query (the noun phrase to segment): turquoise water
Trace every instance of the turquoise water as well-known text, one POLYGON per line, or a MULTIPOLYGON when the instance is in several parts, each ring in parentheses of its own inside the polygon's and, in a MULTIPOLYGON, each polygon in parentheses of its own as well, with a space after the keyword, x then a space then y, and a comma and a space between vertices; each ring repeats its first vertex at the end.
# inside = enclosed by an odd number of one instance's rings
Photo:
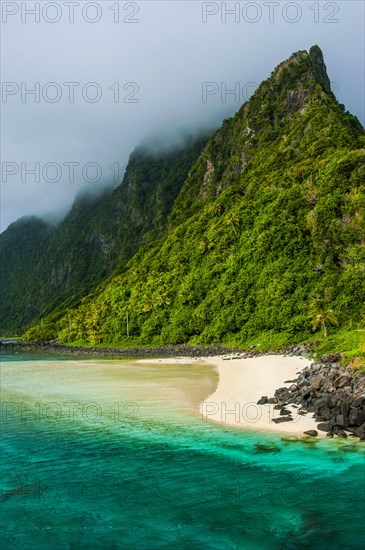
POLYGON ((365 544, 364 507, 364 457, 362 444, 325 440, 303 443, 279 436, 242 431, 204 422, 197 413, 199 401, 212 393, 217 381, 214 369, 206 366, 167 366, 135 365, 125 362, 69 361, 47 356, 10 361, 9 355, 2 363, 2 529, 1 548, 44 549, 280 549, 359 549, 365 544))

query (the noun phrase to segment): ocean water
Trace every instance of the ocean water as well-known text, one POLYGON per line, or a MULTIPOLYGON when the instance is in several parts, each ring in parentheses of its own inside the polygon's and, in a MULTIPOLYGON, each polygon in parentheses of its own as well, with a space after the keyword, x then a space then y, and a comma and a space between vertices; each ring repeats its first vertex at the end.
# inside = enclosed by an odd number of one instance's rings
POLYGON ((365 546, 364 444, 322 439, 304 443, 286 437, 236 429, 203 421, 198 412, 200 402, 212 393, 217 383, 217 375, 213 367, 206 365, 165 365, 135 364, 130 361, 72 359, 46 355, 29 355, 2 354, 2 411, 1 468, 2 480, 1 549, 9 549, 186 549, 357 549, 365 546))

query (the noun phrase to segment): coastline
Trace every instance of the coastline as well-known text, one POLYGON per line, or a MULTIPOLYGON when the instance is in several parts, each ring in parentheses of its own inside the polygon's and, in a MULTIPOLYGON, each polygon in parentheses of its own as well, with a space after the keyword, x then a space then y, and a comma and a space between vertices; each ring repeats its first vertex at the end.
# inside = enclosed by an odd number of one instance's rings
MULTIPOLYGON (((193 358, 198 357, 218 356, 228 354, 238 353, 248 356, 255 356, 260 355, 264 353, 254 349, 247 351, 243 351, 237 348, 225 347, 219 344, 212 344, 208 346, 194 346, 187 344, 181 344, 146 347, 116 348, 112 347, 88 347, 60 344, 53 342, 47 342, 31 343, 19 341, 17 342, 6 342, 0 341, 0 350, 7 351, 23 351, 30 352, 35 351, 51 353, 89 357, 111 357, 115 358, 124 357, 145 357, 158 358, 162 357, 166 358, 185 357, 193 358)), ((288 352, 290 347, 295 346, 288 346, 288 352)))
POLYGON ((352 366, 341 363, 341 354, 328 354, 315 359, 309 359, 314 345, 289 345, 279 351, 260 351, 254 348, 245 351, 229 348, 216 344, 207 347, 184 344, 145 348, 85 348, 60 345, 54 342, 28 344, 23 343, 0 344, 0 351, 25 352, 33 356, 32 352, 53 353, 61 359, 91 359, 98 361, 103 359, 126 360, 157 365, 162 364, 204 365, 214 368, 219 382, 215 390, 201 403, 196 403, 195 412, 207 422, 215 422, 239 429, 294 435, 307 439, 314 437, 356 437, 365 442, 365 373, 357 372, 352 366))
MULTIPOLYGON (((293 421, 276 424, 273 420, 280 417, 280 411, 274 409, 274 404, 257 405, 257 401, 263 396, 271 397, 279 387, 290 387, 290 380, 295 379, 300 371, 311 364, 311 360, 301 357, 292 357, 281 355, 264 355, 257 357, 240 357, 230 355, 226 356, 205 357, 194 359, 190 357, 182 357, 170 359, 140 359, 137 363, 146 364, 154 364, 181 363, 186 365, 198 362, 208 364, 215 367, 219 376, 217 388, 207 399, 200 404, 199 412, 204 422, 213 422, 240 429, 276 433, 299 436, 305 436, 304 431, 317 429, 317 423, 310 413, 303 415, 298 414, 299 409, 289 404, 286 408, 292 412, 293 421)), ((317 437, 325 437, 325 433, 319 432, 317 437)))

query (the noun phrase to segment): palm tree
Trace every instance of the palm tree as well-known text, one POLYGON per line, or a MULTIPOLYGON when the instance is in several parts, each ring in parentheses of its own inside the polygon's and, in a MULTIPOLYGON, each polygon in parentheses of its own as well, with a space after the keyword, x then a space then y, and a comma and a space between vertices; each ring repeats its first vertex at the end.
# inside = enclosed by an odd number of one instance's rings
POLYGON ((214 243, 211 242, 204 238, 200 243, 198 248, 199 248, 200 253, 203 254, 208 251, 214 248, 214 243))
POLYGON ((164 289, 157 295, 156 300, 156 305, 159 307, 165 307, 171 304, 171 300, 170 299, 168 290, 164 289))
POLYGON ((209 212, 214 216, 218 217, 222 214, 223 210, 223 206, 222 205, 218 203, 213 203, 209 208, 209 212))
POLYGON ((312 301, 309 307, 308 315, 311 320, 312 329, 317 330, 320 326, 322 331, 325 338, 327 337, 327 324, 339 326, 338 318, 337 319, 333 310, 329 308, 325 308, 321 301, 317 298, 312 300, 312 301))

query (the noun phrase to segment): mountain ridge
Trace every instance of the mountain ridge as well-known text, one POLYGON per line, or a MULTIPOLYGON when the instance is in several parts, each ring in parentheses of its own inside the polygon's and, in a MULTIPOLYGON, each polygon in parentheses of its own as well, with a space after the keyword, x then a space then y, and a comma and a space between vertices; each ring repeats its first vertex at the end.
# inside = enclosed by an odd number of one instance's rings
MULTIPOLYGON (((207 169, 203 178, 205 186, 203 194, 206 196, 219 194, 220 189, 224 189, 227 179, 230 186, 240 175, 242 171, 249 169, 251 160, 260 145, 261 140, 266 141, 274 141, 280 134, 280 126, 294 115, 302 116, 310 106, 309 99, 314 102, 322 100, 331 102, 333 107, 337 108, 339 116, 344 117, 341 113, 342 108, 337 102, 330 88, 330 83, 322 52, 318 46, 313 46, 309 52, 301 51, 292 54, 289 58, 278 65, 267 79, 262 82, 249 101, 243 104, 238 111, 232 118, 225 120, 221 128, 215 132, 198 160, 207 162, 207 169), (209 154, 215 155, 216 149, 219 157, 223 157, 224 163, 229 155, 230 165, 224 167, 228 173, 226 179, 221 172, 220 161, 217 166, 209 154), (239 151, 232 147, 230 142, 232 137, 237 137, 238 133, 242 133, 243 143, 239 143, 239 151), (278 97, 280 104, 276 112, 274 107, 278 102, 278 97), (248 119, 252 127, 245 123, 248 119), (217 181, 221 187, 214 185, 217 181)), ((182 208, 186 212, 193 199, 193 195, 197 174, 195 165, 193 176, 185 182, 177 201, 183 201, 185 188, 188 195, 182 208)), ((355 116, 349 115, 346 120, 348 125, 349 120, 353 125, 356 133, 350 132, 345 137, 350 141, 363 132, 361 125, 355 116)), ((174 209, 169 219, 174 220, 174 209)))
POLYGON ((157 238, 164 228, 168 213, 193 161, 199 153, 207 138, 203 137, 185 137, 185 145, 164 151, 159 155, 150 152, 144 147, 137 147, 131 155, 123 180, 114 190, 108 189, 98 195, 83 190, 76 197, 72 207, 63 220, 56 226, 34 216, 22 218, 13 223, 0 235, 1 273, 0 324, 3 332, 25 329, 30 323, 46 315, 62 304, 72 305, 115 269, 122 266, 136 251, 141 244, 157 238), (39 233, 43 227, 42 239, 39 233))
POLYGON ((166 228, 158 239, 143 244, 123 268, 103 281, 75 307, 58 310, 26 333, 25 338, 31 341, 52 339, 73 344, 125 346, 178 344, 184 342, 207 345, 217 342, 226 345, 283 345, 320 337, 319 325, 340 339, 346 334, 359 341, 360 331, 365 315, 365 188, 364 130, 354 115, 346 113, 331 91, 322 52, 316 45, 307 52, 301 50, 279 65, 241 108, 214 133, 188 171, 186 179, 173 203, 166 228), (129 319, 129 337, 126 331, 127 311, 129 319))

